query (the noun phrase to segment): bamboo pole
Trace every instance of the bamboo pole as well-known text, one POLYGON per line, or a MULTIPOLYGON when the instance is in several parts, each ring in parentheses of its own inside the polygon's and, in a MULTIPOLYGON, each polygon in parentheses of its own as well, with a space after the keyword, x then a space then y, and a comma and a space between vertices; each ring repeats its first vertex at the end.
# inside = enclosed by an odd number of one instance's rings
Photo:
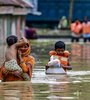
POLYGON ((70 0, 70 4, 69 11, 69 27, 72 21, 73 11, 74 0, 70 0))

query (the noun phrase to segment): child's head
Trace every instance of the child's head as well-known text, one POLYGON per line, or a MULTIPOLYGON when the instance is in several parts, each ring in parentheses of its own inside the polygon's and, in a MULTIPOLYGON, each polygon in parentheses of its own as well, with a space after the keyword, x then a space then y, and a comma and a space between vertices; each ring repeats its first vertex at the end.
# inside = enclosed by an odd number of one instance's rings
POLYGON ((55 43, 55 50, 57 53, 58 54, 62 54, 65 50, 65 43, 61 41, 59 41, 55 43))
POLYGON ((18 41, 18 38, 16 36, 12 35, 10 37, 9 35, 6 39, 7 45, 10 46, 14 44, 18 41))

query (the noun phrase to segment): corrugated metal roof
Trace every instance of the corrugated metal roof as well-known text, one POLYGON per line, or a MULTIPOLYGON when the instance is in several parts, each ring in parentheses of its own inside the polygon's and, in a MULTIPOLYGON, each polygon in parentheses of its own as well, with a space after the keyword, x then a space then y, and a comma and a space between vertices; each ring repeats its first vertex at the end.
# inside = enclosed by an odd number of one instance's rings
POLYGON ((16 2, 17 1, 18 3, 19 4, 23 7, 31 7, 29 4, 22 0, 17 0, 13 0, 16 2))
POLYGON ((14 6, 27 7, 32 7, 30 5, 22 0, 0 0, 0 5, 5 5, 9 6, 10 5, 14 6))

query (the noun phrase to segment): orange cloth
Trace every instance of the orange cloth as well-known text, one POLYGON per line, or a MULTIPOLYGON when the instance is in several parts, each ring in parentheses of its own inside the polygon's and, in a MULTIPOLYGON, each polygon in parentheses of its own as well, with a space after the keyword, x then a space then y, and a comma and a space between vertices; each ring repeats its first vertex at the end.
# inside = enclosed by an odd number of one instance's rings
MULTIPOLYGON (((30 77, 31 79, 32 75, 32 71, 35 63, 35 61, 34 57, 30 56, 26 56, 28 57, 23 57, 24 63, 21 63, 20 65, 24 72, 25 72, 26 74, 27 72, 30 77)), ((23 77, 19 76, 21 75, 16 76, 13 71, 13 75, 11 72, 7 72, 4 66, 3 65, 0 69, 0 80, 2 80, 4 78, 5 81, 24 81, 23 77), (8 74, 7 75, 7 73, 8 73, 8 74)))
MULTIPOLYGON (((30 53, 30 46, 29 43, 27 48, 23 48, 21 49, 22 51, 22 55, 23 63, 20 64, 18 59, 17 61, 21 68, 22 68, 23 72, 27 73, 30 77, 31 79, 32 75, 32 71, 35 63, 35 61, 34 57, 33 57, 29 55, 30 53)), ((0 69, 0 78, 2 81, 3 77, 5 81, 24 81, 23 77, 19 75, 17 75, 18 73, 14 72, 16 71, 10 72, 8 70, 8 73, 4 66, 4 63, 3 65, 0 69), (16 73, 16 75, 14 74, 16 73)))
POLYGON ((14 75, 13 72, 10 72, 5 69, 4 64, 0 69, 0 80, 5 81, 23 81, 24 80, 19 74, 18 76, 16 72, 16 75, 14 71, 14 75), (9 72, 9 73, 8 74, 8 72, 9 72))
POLYGON ((88 34, 89 33, 90 35, 90 22, 85 23, 83 22, 82 24, 83 28, 83 32, 84 34, 88 34))
POLYGON ((70 27, 71 27, 71 31, 75 33, 76 34, 80 34, 81 31, 83 27, 81 23, 78 22, 78 25, 75 21, 75 23, 72 23, 70 27))
POLYGON ((0 69, 0 79, 1 81, 3 76, 2 75, 2 66, 0 69))
POLYGON ((30 56, 25 56, 27 57, 23 57, 23 62, 25 63, 20 64, 20 65, 24 72, 28 73, 31 78, 32 76, 32 72, 35 62, 35 61, 34 57, 30 56))
POLYGON ((22 54, 22 56, 26 56, 30 54, 30 44, 28 43, 25 45, 28 47, 24 47, 20 48, 20 50, 22 54))
POLYGON ((23 48, 20 48, 20 50, 22 54, 20 55, 22 55, 23 63, 20 64, 20 65, 24 72, 28 73, 31 79, 32 75, 32 73, 33 67, 35 63, 35 61, 34 57, 33 57, 29 55, 30 53, 30 44, 28 42, 27 47, 23 48))
POLYGON ((50 51, 49 54, 51 57, 53 55, 58 56, 59 59, 62 65, 63 64, 65 66, 69 66, 69 63, 68 58, 70 53, 68 52, 70 51, 64 51, 64 53, 60 55, 57 55, 56 51, 50 51))
POLYGON ((54 55, 52 56, 58 56, 58 60, 59 59, 61 64, 65 66, 62 66, 65 71, 67 70, 69 65, 69 61, 68 58, 70 54, 69 51, 64 51, 64 53, 59 55, 57 55, 56 51, 50 51, 49 54, 50 56, 54 55))

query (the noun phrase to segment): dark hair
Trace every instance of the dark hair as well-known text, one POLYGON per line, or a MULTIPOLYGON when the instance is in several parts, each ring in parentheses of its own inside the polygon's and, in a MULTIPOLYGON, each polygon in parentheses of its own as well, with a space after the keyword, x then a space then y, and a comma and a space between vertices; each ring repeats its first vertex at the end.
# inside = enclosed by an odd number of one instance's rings
POLYGON ((6 39, 7 45, 10 46, 14 44, 18 41, 18 38, 16 36, 12 35, 10 37, 9 35, 6 39))
POLYGON ((55 43, 55 50, 59 48, 61 49, 62 47, 65 51, 65 43, 61 41, 59 41, 55 43))

